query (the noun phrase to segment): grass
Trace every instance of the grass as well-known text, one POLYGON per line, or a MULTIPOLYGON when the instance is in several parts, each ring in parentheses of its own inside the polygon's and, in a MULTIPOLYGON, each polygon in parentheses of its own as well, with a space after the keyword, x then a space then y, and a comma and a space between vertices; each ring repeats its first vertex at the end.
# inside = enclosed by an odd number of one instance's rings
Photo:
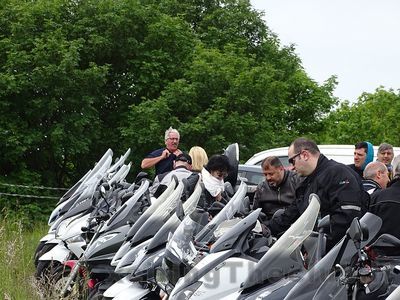
POLYGON ((35 224, 35 226, 28 226, 35 229, 30 229, 19 221, 12 220, 0 217, 0 299, 10 300, 41 299, 40 290, 33 276, 35 270, 33 260, 33 255, 41 237, 47 233, 48 228, 47 224, 35 224))

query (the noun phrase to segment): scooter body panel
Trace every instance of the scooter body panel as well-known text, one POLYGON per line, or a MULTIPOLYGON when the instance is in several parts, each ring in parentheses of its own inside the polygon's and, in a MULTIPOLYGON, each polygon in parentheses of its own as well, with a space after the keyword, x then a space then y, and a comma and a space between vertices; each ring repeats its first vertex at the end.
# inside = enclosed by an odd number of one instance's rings
POLYGON ((40 242, 46 242, 46 243, 51 240, 55 239, 55 231, 51 232, 48 233, 40 239, 40 242))
POLYGON ((132 282, 128 287, 124 289, 114 297, 114 300, 135 300, 140 299, 150 293, 151 291, 148 289, 143 288, 139 283, 134 283, 132 282))
POLYGON ((248 274, 252 272, 257 262, 237 257, 231 257, 220 263, 212 269, 199 280, 201 283, 200 287, 194 292, 190 299, 202 300, 214 298, 216 299, 220 299, 233 293, 238 291, 242 282, 247 278, 248 274))
POLYGON ((68 258, 70 254, 70 250, 65 247, 63 243, 60 243, 54 247, 49 251, 43 255, 39 258, 39 261, 58 261, 62 263, 66 261, 68 258))
POLYGON ((127 275, 109 287, 103 294, 104 297, 109 298, 113 298, 117 296, 121 291, 127 288, 134 283, 129 280, 130 275, 127 275))

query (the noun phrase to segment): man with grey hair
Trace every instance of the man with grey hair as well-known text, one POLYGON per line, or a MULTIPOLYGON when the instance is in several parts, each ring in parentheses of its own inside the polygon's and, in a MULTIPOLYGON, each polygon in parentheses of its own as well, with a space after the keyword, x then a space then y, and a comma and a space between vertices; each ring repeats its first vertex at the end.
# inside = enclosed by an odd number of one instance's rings
POLYGON ((376 191, 382 189, 386 188, 389 181, 389 178, 387 168, 384 163, 377 161, 368 164, 364 169, 363 174, 364 180, 362 181, 364 190, 367 191, 370 195, 376 191))
POLYGON ((383 222, 382 226, 380 230, 380 234, 386 233, 391 234, 400 239, 400 227, 398 223, 399 214, 400 210, 400 161, 396 160, 396 162, 393 166, 394 179, 389 183, 388 188, 377 191, 371 195, 371 200, 369 210, 373 213, 377 215, 381 218, 383 222))
POLYGON ((296 200, 285 209, 284 213, 277 217, 272 219, 268 226, 275 235, 286 230, 307 208, 310 194, 314 193, 319 196, 321 203, 320 213, 322 217, 329 214, 331 228, 327 243, 327 248, 330 249, 345 235, 346 231, 354 218, 362 216, 369 201, 369 196, 362 188, 361 178, 345 165, 329 159, 320 153, 319 149, 314 141, 304 138, 297 138, 290 146, 288 150, 289 161, 293 166, 294 170, 301 176, 307 177, 305 179, 296 190, 296 200))
POLYGON ((393 145, 386 143, 381 143, 378 149, 377 157, 377 161, 381 162, 385 164, 388 170, 390 179, 392 178, 392 162, 394 155, 393 145))
POLYGON ((157 175, 174 170, 173 169, 173 165, 175 158, 183 152, 178 148, 180 139, 179 131, 171 127, 166 130, 164 139, 166 147, 155 150, 148 154, 143 160, 141 164, 141 169, 147 169, 155 166, 156 174, 157 175))

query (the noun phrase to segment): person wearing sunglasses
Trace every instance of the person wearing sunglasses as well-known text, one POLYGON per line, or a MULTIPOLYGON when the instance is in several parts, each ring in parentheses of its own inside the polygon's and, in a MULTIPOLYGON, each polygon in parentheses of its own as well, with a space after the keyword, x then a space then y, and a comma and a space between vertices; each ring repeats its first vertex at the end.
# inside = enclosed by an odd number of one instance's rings
POLYGON ((292 165, 294 171, 305 178, 304 180, 296 190, 296 199, 291 205, 287 207, 283 213, 270 221, 268 226, 274 236, 281 233, 290 227, 290 226, 307 208, 310 195, 314 193, 319 197, 321 204, 320 212, 322 217, 326 215, 330 215, 330 231, 327 242, 327 249, 333 247, 345 234, 352 220, 356 217, 360 217, 365 213, 369 200, 369 194, 363 188, 361 180, 348 166, 329 159, 320 153, 319 149, 315 142, 306 138, 297 138, 290 146, 288 150, 289 161, 292 165))
POLYGON ((150 153, 142 160, 141 165, 141 169, 147 169, 151 168, 155 165, 155 174, 157 175, 165 173, 173 170, 173 165, 175 158, 183 152, 178 148, 180 139, 179 131, 171 127, 166 130, 165 135, 165 148, 161 148, 153 151, 150 153))

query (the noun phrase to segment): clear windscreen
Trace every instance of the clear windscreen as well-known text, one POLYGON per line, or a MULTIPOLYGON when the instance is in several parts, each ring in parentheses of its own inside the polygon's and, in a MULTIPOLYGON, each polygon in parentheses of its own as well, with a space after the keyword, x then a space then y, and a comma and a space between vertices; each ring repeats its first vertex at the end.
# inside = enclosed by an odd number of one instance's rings
POLYGON ((213 233, 216 229, 223 221, 227 220, 232 219, 237 212, 239 212, 242 207, 242 203, 247 191, 247 185, 243 182, 241 182, 240 186, 234 195, 221 211, 196 235, 196 241, 201 242, 207 242, 213 237, 213 233))
POLYGON ((182 262, 190 263, 194 260, 197 254, 197 251, 193 243, 194 237, 203 227, 203 226, 192 219, 190 215, 187 215, 175 231, 167 245, 167 250, 182 262))
MULTIPOLYGON (((288 294, 285 300, 294 299, 306 299, 308 296, 310 300, 317 290, 332 271, 336 262, 343 266, 350 264, 351 258, 358 252, 353 242, 343 237, 341 241, 332 248, 318 263, 314 265, 312 269, 307 272, 293 288, 288 294)), ((359 220, 362 227, 368 228, 369 234, 368 238, 361 243, 361 247, 363 247, 369 243, 375 236, 381 227, 382 221, 379 217, 370 213, 367 213, 359 220)), ((327 280, 327 284, 331 283, 327 280)))
POLYGON ((272 278, 279 278, 288 274, 293 270, 294 266, 302 266, 304 262, 299 261, 299 257, 295 255, 295 251, 301 246, 304 241, 311 233, 315 225, 318 216, 320 205, 319 201, 316 195, 312 196, 309 204, 306 210, 277 241, 262 258, 257 264, 254 271, 250 275, 245 282, 244 287, 247 288, 254 286, 272 278))

